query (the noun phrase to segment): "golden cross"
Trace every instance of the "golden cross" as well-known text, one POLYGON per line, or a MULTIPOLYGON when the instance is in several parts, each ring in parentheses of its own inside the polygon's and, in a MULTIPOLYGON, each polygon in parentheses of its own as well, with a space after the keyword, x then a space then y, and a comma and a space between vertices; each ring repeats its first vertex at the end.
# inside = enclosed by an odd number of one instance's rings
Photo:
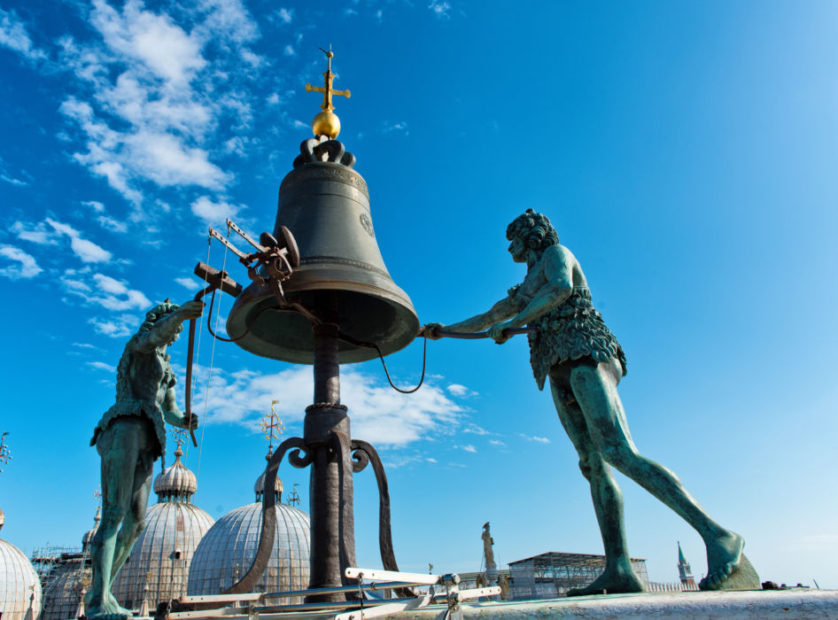
MULTIPOLYGON (((6 441, 6 437, 9 433, 4 431, 0 437, 0 464, 8 464, 12 457, 10 452, 6 441)), ((0 468, 0 472, 3 472, 2 468, 0 468)))
POLYGON ((320 49, 325 53, 328 60, 328 65, 327 72, 323 73, 324 79, 324 87, 319 87, 313 86, 309 83, 306 83, 305 88, 306 92, 314 92, 323 93, 324 97, 321 107, 323 110, 330 111, 335 110, 332 101, 332 96, 335 95, 343 96, 347 98, 351 96, 350 90, 333 90, 332 86, 335 75, 331 70, 331 62, 334 55, 330 45, 330 51, 320 49))
POLYGON ((284 430, 284 425, 278 418, 278 414, 275 408, 279 401, 275 399, 271 401, 271 409, 270 413, 266 413, 263 417, 260 423, 261 429, 266 439, 269 439, 269 454, 272 454, 272 444, 284 430))

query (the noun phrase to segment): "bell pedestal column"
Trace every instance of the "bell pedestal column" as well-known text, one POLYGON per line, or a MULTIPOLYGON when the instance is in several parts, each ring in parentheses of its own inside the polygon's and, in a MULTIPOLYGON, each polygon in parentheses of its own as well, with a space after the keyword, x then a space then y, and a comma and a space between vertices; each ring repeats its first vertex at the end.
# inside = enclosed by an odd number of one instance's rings
MULTIPOLYGON (((345 585, 344 569, 355 564, 354 519, 350 423, 346 407, 340 404, 340 387, 337 324, 323 323, 314 327, 314 404, 307 408, 304 424, 304 440, 312 458, 310 484, 311 549, 310 558, 310 588, 329 588, 345 585)), ((343 593, 307 596, 306 602, 346 600, 343 593)))

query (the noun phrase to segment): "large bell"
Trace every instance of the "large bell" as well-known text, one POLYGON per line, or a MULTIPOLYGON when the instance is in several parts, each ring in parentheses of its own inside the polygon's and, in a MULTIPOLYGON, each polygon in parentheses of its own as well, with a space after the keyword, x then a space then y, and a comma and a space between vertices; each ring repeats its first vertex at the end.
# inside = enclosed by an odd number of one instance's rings
MULTIPOLYGON (((298 302, 318 317, 338 324, 341 333, 356 341, 377 344, 384 355, 400 350, 412 341, 418 330, 418 318, 409 297, 394 283, 387 270, 377 244, 372 223, 367 185, 362 176, 353 169, 354 159, 337 140, 311 139, 301 145, 302 155, 295 160, 293 169, 280 184, 275 234, 279 233, 280 226, 286 226, 296 238, 301 258, 300 265, 283 285, 288 303, 298 302)), ((238 297, 228 317, 227 332, 244 349, 260 356, 296 363, 313 363, 314 340, 310 321, 299 313, 277 308, 277 301, 266 285, 251 284, 238 297)), ((373 349, 341 340, 339 353, 340 363, 367 361, 379 354, 373 349)))

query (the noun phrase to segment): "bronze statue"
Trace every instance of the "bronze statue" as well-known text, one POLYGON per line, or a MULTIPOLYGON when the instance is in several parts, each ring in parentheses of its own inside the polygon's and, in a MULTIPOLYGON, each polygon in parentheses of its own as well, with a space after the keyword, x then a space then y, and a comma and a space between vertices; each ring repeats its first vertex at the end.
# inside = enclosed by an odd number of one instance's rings
POLYGON ((486 312, 452 325, 430 324, 424 330, 431 339, 443 336, 439 331, 474 332, 488 328, 488 335, 500 345, 510 337, 509 329, 528 325, 532 368, 540 390, 548 377, 553 399, 560 420, 579 455, 581 471, 590 484, 592 498, 605 549, 606 565, 603 573, 587 587, 570 590, 569 595, 644 591, 644 585, 632 569, 625 537, 622 494, 610 470, 610 465, 627 475, 680 515, 702 536, 707 549, 708 574, 700 583, 701 590, 759 588, 759 578, 742 553, 744 538, 714 522, 671 471, 639 453, 632 440, 616 386, 626 373, 626 356, 594 307, 584 274, 575 256, 559 242, 557 233, 545 216, 529 209, 508 226, 509 251, 514 261, 528 264, 525 281, 509 290, 508 295, 486 312))
POLYGON ((165 422, 182 428, 197 427, 197 418, 193 415, 190 420, 178 407, 175 400, 175 376, 165 349, 175 341, 182 328, 182 322, 201 316, 203 302, 191 300, 179 307, 166 301, 147 312, 145 322, 127 344, 119 362, 117 373, 116 402, 102 417, 95 429, 91 444, 96 446, 101 458, 102 518, 92 544, 92 588, 84 597, 87 618, 120 620, 133 614, 119 605, 110 590, 114 577, 128 557, 133 546, 145 526, 144 519, 152 478, 153 463, 165 451, 165 422))

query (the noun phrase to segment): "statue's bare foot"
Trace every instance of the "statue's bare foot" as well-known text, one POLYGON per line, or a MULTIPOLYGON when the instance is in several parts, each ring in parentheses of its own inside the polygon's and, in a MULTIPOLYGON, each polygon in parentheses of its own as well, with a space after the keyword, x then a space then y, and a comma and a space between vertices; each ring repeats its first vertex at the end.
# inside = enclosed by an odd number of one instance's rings
POLYGON ((133 616, 133 612, 120 606, 112 594, 108 593, 98 605, 93 602, 85 607, 85 614, 89 620, 125 620, 133 616))
POLYGON ((643 592, 645 588, 643 583, 631 569, 621 568, 608 569, 599 576, 594 582, 583 588, 575 588, 571 589, 567 592, 567 596, 577 596, 624 593, 643 592))
POLYGON ((729 532, 723 536, 707 543, 708 573, 700 582, 699 589, 704 590, 749 589, 754 588, 759 589, 760 584, 755 572, 743 554, 744 540, 741 536, 733 532, 729 532))

